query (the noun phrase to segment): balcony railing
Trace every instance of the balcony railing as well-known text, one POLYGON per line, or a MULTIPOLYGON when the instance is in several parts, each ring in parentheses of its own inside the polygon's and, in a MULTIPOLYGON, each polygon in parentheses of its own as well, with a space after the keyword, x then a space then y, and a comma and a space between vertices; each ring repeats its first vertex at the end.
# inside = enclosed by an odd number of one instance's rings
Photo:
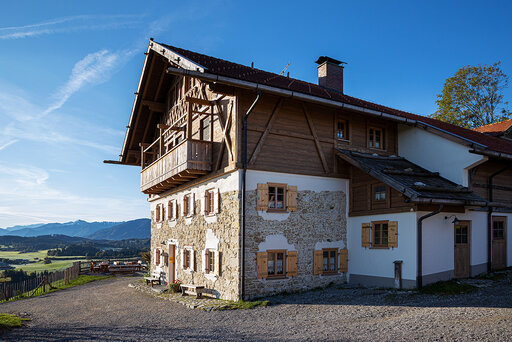
POLYGON ((211 171, 212 155, 212 142, 199 140, 188 139, 183 141, 146 167, 141 172, 141 191, 148 194, 157 194, 199 177, 211 171))

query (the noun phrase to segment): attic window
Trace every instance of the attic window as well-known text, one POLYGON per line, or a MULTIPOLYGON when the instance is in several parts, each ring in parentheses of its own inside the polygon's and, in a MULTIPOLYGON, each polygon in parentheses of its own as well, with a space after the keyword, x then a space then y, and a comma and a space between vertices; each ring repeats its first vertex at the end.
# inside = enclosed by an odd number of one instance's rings
POLYGON ((373 201, 376 202, 382 202, 386 200, 386 186, 384 185, 376 185, 372 188, 374 189, 373 194, 373 201))
POLYGON ((382 128, 370 127, 369 126, 368 133, 368 147, 371 148, 380 149, 384 149, 384 132, 382 128))
POLYGON ((336 139, 339 140, 345 140, 345 141, 349 140, 348 122, 345 120, 338 120, 337 122, 336 139))

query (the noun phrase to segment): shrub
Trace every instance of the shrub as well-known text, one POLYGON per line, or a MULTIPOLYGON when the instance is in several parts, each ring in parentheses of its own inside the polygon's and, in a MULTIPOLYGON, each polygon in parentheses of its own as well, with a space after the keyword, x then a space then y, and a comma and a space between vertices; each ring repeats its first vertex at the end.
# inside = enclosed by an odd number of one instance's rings
POLYGON ((176 279, 171 285, 170 283, 170 288, 172 292, 176 293, 180 292, 180 288, 181 282, 179 279, 176 279))

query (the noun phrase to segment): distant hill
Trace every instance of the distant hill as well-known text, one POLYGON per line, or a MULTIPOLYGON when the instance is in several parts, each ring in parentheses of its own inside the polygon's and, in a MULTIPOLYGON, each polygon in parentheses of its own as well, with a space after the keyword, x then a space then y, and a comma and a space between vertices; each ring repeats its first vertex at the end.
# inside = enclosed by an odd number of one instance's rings
POLYGON ((11 235, 26 237, 33 237, 37 236, 59 234, 74 237, 85 237, 99 230, 112 227, 119 224, 123 223, 125 222, 88 222, 81 220, 70 222, 62 223, 34 224, 36 225, 19 226, 11 227, 4 229, 0 229, 0 236, 11 235))
POLYGON ((103 239, 112 240, 135 239, 145 239, 150 238, 150 219, 139 219, 135 220, 129 221, 111 227, 99 230, 85 237, 91 239, 103 239))

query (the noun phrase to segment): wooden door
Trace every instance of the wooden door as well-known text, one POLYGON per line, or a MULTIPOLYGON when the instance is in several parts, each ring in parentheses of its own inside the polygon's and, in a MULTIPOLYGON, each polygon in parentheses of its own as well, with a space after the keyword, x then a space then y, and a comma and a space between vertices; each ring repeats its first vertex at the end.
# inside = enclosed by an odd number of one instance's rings
POLYGON ((169 248, 168 259, 169 257, 168 264, 168 283, 171 284, 175 281, 175 245, 173 244, 169 244, 169 248))
POLYGON ((466 278, 470 276, 470 221, 460 221, 454 224, 454 242, 455 240, 454 249, 454 278, 466 278))
POLYGON ((492 216, 492 255, 491 266, 492 270, 494 270, 506 268, 506 247, 507 249, 506 240, 506 217, 496 216, 492 216))

